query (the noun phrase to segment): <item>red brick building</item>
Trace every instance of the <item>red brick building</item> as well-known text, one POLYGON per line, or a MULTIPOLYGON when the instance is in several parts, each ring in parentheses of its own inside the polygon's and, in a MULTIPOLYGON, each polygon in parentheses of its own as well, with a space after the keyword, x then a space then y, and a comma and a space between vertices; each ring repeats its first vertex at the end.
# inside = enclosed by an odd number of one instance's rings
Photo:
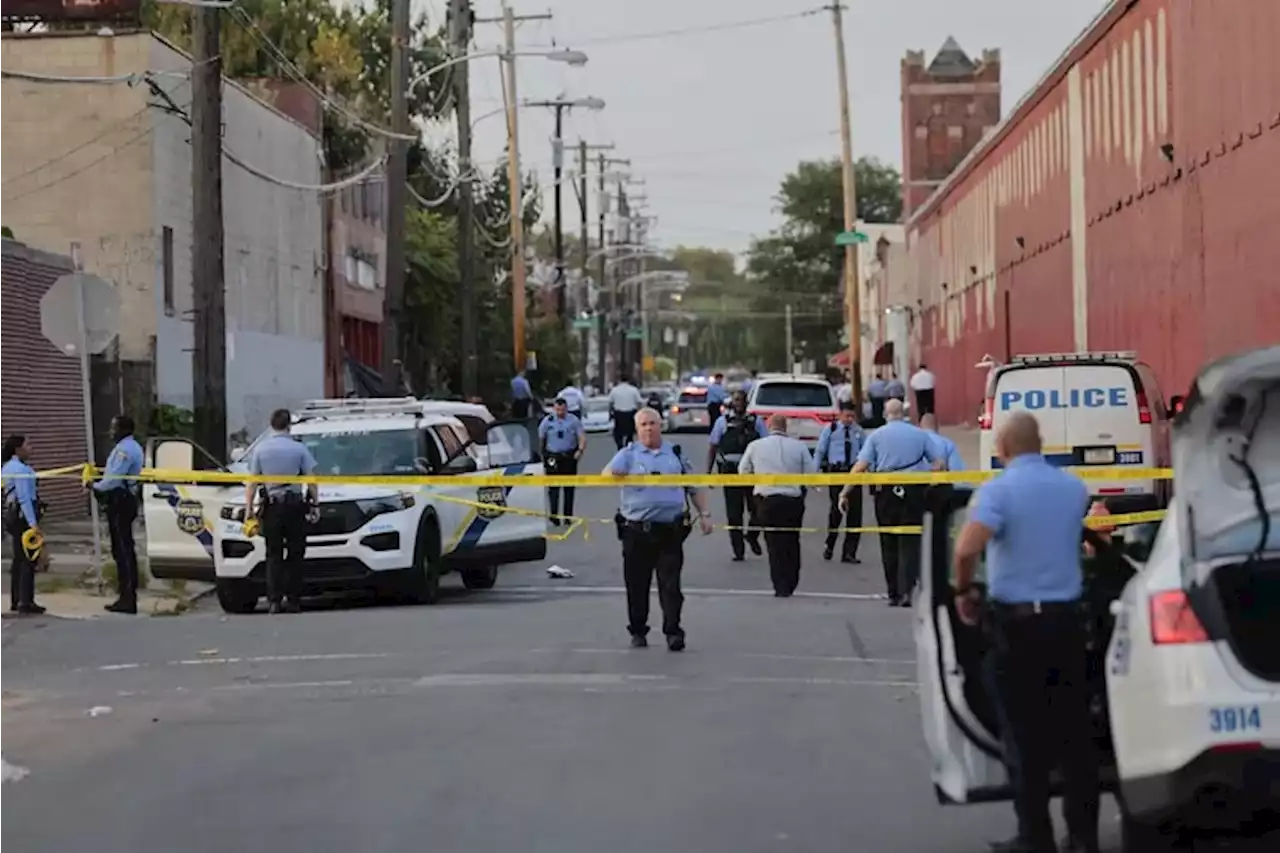
POLYGON ((926 66, 924 51, 909 51, 901 62, 901 85, 903 148, 903 189, 904 217, 909 217, 943 182, 967 155, 1000 120, 1001 109, 1000 58, 999 50, 985 49, 980 59, 970 58, 953 38, 949 37, 926 66))

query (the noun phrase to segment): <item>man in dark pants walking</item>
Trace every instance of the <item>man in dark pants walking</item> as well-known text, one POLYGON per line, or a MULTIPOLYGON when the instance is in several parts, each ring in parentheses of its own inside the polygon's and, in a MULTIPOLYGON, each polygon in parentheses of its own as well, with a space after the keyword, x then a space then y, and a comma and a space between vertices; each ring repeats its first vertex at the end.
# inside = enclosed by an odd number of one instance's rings
MULTIPOLYGON (((732 396, 729 410, 715 420, 710 434, 707 469, 708 473, 736 474, 743 455, 748 445, 756 439, 766 437, 768 432, 763 419, 747 413, 747 401, 745 391, 736 391, 732 396)), ((745 546, 749 545, 754 554, 762 554, 756 520, 757 515, 751 486, 725 486, 723 490, 734 562, 745 560, 745 546)))
MULTIPOLYGON (((754 487, 754 494, 760 503, 759 516, 765 527, 765 541, 769 559, 771 578, 777 597, 790 597, 798 586, 801 564, 799 528, 803 523, 805 487, 790 485, 759 485, 754 487)), ((787 435, 787 418, 777 413, 769 418, 769 436, 748 446, 738 467, 741 474, 800 475, 817 473, 817 467, 807 448, 799 441, 787 435)))
MULTIPOLYGON (((267 555, 267 595, 270 613, 300 612, 303 587, 303 563, 306 548, 308 517, 317 502, 318 485, 306 485, 306 499, 300 484, 267 483, 260 486, 251 483, 246 486, 246 514, 253 511, 255 492, 262 491, 261 520, 267 555)), ((254 452, 248 468, 253 475, 304 476, 314 473, 316 463, 307 447, 289 435, 291 416, 287 409, 279 409, 272 413, 270 423, 273 434, 262 441, 254 452)))
MULTIPOLYGON (((632 648, 647 647, 651 579, 656 573, 663 618, 663 631, 670 651, 677 652, 685 649, 685 633, 681 624, 683 601, 681 574, 683 566, 683 544, 688 531, 685 520, 686 493, 698 511, 697 518, 702 534, 710 534, 712 529, 703 494, 692 488, 624 485, 621 490, 621 507, 616 519, 622 544, 623 566, 632 648)), ((618 451, 601 474, 618 478, 655 474, 672 475, 690 473, 692 468, 675 447, 662 440, 660 414, 645 407, 636 416, 637 440, 618 451)))
MULTIPOLYGON (((820 471, 826 473, 851 471, 866 436, 857 422, 853 402, 846 401, 841 403, 838 423, 825 426, 819 437, 814 457, 820 471)), ((829 498, 828 529, 823 555, 824 560, 832 559, 841 527, 854 528, 861 526, 863 513, 863 488, 859 485, 851 486, 849 498, 842 507, 840 500, 842 486, 834 485, 828 487, 829 498)), ((844 547, 841 554, 841 562, 853 564, 860 562, 856 556, 861 534, 855 531, 845 532, 844 547)))
POLYGON ((136 477, 141 472, 144 461, 143 449, 133 437, 134 422, 128 415, 119 415, 112 420, 111 433, 116 442, 112 450, 102 479, 90 485, 104 505, 108 523, 113 558, 116 563, 119 595, 117 601, 104 607, 111 612, 136 614, 139 577, 133 526, 138 510, 138 484, 136 477))
POLYGON ((971 502, 969 520, 958 537, 954 553, 957 613, 968 625, 979 622, 978 604, 971 589, 978 556, 986 550, 995 681, 1009 731, 1011 781, 1014 785, 1018 836, 991 846, 1008 853, 1046 853, 1057 850, 1049 806, 1051 772, 1061 766, 1065 786, 1064 811, 1069 833, 1066 850, 1076 853, 1096 853, 1098 848, 1099 781, 1089 704, 1084 619, 1080 607, 1083 582, 1080 560, 1081 528, 1091 500, 1082 480, 1044 461, 1038 423, 1028 413, 1013 413, 997 435, 996 451, 1004 466, 999 476, 981 487, 971 502))
MULTIPOLYGON (((557 397, 554 402, 553 413, 546 416, 539 425, 538 430, 542 445, 542 453, 547 473, 553 476, 573 476, 577 474, 579 461, 586 448, 586 433, 581 421, 569 411, 566 397, 557 397)), ((575 490, 574 486, 554 487, 547 489, 551 524, 555 526, 567 521, 574 513, 575 490), (560 516, 560 492, 564 492, 564 516, 560 516)))

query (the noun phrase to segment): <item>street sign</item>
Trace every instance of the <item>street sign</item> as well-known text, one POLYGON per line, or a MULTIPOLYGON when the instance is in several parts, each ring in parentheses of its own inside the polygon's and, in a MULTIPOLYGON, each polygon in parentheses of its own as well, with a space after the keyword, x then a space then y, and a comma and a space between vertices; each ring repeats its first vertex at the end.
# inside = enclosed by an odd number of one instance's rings
POLYGON ((589 330, 595 327, 597 323, 594 318, 580 318, 573 321, 572 326, 574 329, 585 330, 589 330))
POLYGON ((643 370, 644 372, 649 373, 653 372, 655 367, 655 359, 653 355, 645 355, 642 360, 643 370))
POLYGON ((846 246, 869 242, 869 238, 865 233, 857 231, 844 231, 835 236, 835 246, 846 246))
POLYGON ((90 355, 104 351, 118 333, 120 302, 116 288, 108 281, 92 274, 79 272, 65 275, 57 279, 41 299, 41 325, 44 336, 56 347, 68 354, 77 353, 82 345, 90 355))
POLYGON ((643 340, 645 336, 643 329, 628 329, 625 336, 627 340, 643 340))

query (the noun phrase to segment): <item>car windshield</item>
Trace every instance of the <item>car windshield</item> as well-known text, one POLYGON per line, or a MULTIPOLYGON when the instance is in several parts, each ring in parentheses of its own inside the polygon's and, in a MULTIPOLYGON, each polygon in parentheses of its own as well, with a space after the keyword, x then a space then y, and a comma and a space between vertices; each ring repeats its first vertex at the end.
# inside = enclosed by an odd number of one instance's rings
POLYGON ((317 463, 316 473, 327 475, 351 474, 356 475, 411 475, 419 473, 414 460, 422 454, 419 431, 415 429, 393 430, 329 432, 297 435, 298 439, 309 448, 317 463))
POLYGON ((792 382, 770 382, 759 386, 753 405, 776 407, 830 407, 835 404, 828 386, 814 383, 792 382))
POLYGON ((608 412, 609 408, 609 402, 607 398, 595 399, 590 400, 585 403, 585 411, 592 413, 597 413, 608 412))

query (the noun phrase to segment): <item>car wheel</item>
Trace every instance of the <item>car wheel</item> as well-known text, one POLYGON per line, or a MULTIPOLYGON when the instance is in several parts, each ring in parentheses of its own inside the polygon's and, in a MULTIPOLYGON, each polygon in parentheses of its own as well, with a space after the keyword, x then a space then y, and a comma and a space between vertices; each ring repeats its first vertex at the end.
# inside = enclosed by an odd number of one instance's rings
POLYGON ((1128 813, 1122 805, 1121 810, 1121 848, 1124 853, 1189 853, 1193 847, 1178 827, 1139 819, 1128 813))
POLYGON ((217 598, 224 612, 234 614, 246 614, 255 612, 259 596, 252 583, 242 579, 228 578, 217 578, 215 583, 217 598))
POLYGON ((462 570, 461 574, 464 586, 470 590, 485 590, 493 588, 497 580, 498 570, 497 564, 462 570))
POLYGON ((409 596, 416 604, 434 604, 439 601, 441 592, 441 577, 444 572, 439 546, 439 536, 434 524, 428 523, 420 529, 415 549, 415 561, 411 571, 409 582, 409 596))

